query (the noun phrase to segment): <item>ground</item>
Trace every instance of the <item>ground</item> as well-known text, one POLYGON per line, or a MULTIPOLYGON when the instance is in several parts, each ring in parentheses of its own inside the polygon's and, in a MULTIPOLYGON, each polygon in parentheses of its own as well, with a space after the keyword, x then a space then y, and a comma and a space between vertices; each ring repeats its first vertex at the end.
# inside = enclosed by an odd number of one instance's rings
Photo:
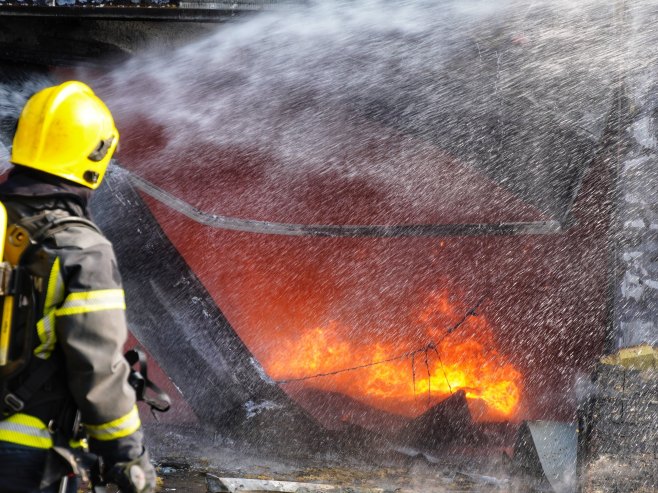
MULTIPOLYGON (((344 468, 339 469, 329 468, 296 471, 293 475, 286 475, 285 479, 301 482, 298 492, 329 491, 333 493, 388 493, 473 492, 508 491, 512 487, 509 480, 474 473, 449 471, 439 466, 431 467, 420 464, 402 468, 378 468, 367 471, 344 468), (321 489, 315 490, 307 484, 311 482, 335 486, 331 490, 321 489)), ((184 468, 178 469, 168 465, 159 467, 162 480, 162 491, 181 491, 193 493, 217 493, 228 490, 218 488, 213 474, 201 469, 192 468, 188 469, 184 468)), ((258 479, 269 479, 270 475, 264 474, 258 479)), ((274 490, 250 490, 235 490, 238 491, 276 491, 274 490)))
MULTIPOLYGON (((513 466, 508 457, 510 451, 502 448, 476 449, 459 446, 446 447, 443 453, 435 455, 416 453, 407 449, 392 453, 386 457, 350 459, 330 454, 320 454, 302 459, 285 453, 285 443, 281 446, 282 454, 277 460, 272 454, 256 450, 243 450, 218 436, 200 435, 185 430, 171 431, 163 433, 151 433, 150 441, 155 442, 152 447, 162 482, 162 492, 217 493, 233 490, 220 489, 217 478, 246 478, 307 483, 298 489, 277 490, 310 493, 317 491, 336 493, 419 493, 516 491, 518 480, 511 477, 513 466), (336 488, 314 490, 308 483, 331 485, 336 488), (174 443, 179 447, 174 456, 167 452, 174 443), (191 441, 181 442, 191 436, 200 437, 191 441)), ((254 492, 274 490, 234 490, 254 492)))

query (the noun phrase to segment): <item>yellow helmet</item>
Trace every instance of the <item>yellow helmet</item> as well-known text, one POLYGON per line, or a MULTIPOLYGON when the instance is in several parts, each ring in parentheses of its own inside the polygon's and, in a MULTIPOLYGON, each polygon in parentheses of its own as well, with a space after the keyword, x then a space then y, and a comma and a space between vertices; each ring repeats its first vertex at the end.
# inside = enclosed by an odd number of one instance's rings
POLYGON ((20 116, 12 148, 11 161, 16 164, 36 169, 94 189, 100 185, 109 162, 118 144, 119 135, 110 112, 106 106, 85 83, 75 81, 70 81, 62 84, 44 89, 33 95, 27 102, 20 116))

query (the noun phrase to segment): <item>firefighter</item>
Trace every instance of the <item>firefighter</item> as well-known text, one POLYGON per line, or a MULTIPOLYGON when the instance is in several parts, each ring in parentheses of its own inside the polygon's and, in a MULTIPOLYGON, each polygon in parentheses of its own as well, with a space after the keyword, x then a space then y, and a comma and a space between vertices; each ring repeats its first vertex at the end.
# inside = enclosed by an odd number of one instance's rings
POLYGON ((41 236, 27 266, 30 272, 42 279, 36 285, 33 352, 26 369, 10 382, 1 403, 4 417, 0 422, 0 492, 57 492, 59 487, 57 474, 53 475, 54 464, 61 464, 56 452, 71 439, 73 416, 78 412, 90 451, 101 458, 105 480, 119 486, 121 492, 142 493, 155 491, 155 472, 144 446, 135 392, 128 382, 130 368, 122 354, 127 335, 124 294, 112 245, 89 220, 88 203, 92 192, 100 185, 119 138, 111 113, 87 85, 75 80, 38 91, 27 102, 19 118, 11 152, 12 169, 6 182, 0 185, 0 200, 7 209, 8 225, 19 225, 31 235, 41 236), (35 378, 29 386, 30 376, 40 372, 42 382, 35 378))

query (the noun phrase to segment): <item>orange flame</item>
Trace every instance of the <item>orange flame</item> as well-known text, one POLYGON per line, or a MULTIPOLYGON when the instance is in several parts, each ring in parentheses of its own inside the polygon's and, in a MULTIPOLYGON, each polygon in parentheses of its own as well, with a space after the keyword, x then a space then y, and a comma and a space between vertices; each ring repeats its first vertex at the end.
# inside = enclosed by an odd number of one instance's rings
POLYGON ((494 346, 494 339, 490 325, 482 315, 468 317, 461 326, 451 333, 446 332, 463 317, 465 310, 445 293, 431 295, 427 308, 418 316, 419 328, 394 340, 371 340, 353 335, 347 328, 335 322, 303 332, 297 339, 282 342, 262 360, 265 369, 276 380, 293 380, 315 375, 330 374, 305 380, 300 384, 324 390, 341 392, 370 405, 387 411, 410 416, 417 416, 453 392, 464 389, 475 419, 486 420, 511 419, 517 410, 521 392, 521 374, 494 346), (349 368, 357 368, 350 371, 341 371, 349 368))

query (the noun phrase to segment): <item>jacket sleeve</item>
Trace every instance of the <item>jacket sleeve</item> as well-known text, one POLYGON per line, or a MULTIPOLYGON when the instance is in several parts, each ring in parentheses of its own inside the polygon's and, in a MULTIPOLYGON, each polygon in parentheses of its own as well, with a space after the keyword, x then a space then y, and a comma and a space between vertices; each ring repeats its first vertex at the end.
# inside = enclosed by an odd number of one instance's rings
MULTIPOLYGON (((65 357, 69 388, 81 412, 82 420, 90 440, 90 450, 102 456, 109 464, 134 459, 143 452, 141 424, 136 405, 135 393, 128 383, 129 367, 123 356, 123 347, 127 337, 124 294, 115 256, 111 244, 102 236, 89 228, 72 227, 57 235, 58 259, 61 265, 62 303, 55 309, 55 322, 57 339, 65 357)), ((53 278, 48 284, 58 281, 53 278)), ((57 275, 53 272, 51 278, 57 275)))

